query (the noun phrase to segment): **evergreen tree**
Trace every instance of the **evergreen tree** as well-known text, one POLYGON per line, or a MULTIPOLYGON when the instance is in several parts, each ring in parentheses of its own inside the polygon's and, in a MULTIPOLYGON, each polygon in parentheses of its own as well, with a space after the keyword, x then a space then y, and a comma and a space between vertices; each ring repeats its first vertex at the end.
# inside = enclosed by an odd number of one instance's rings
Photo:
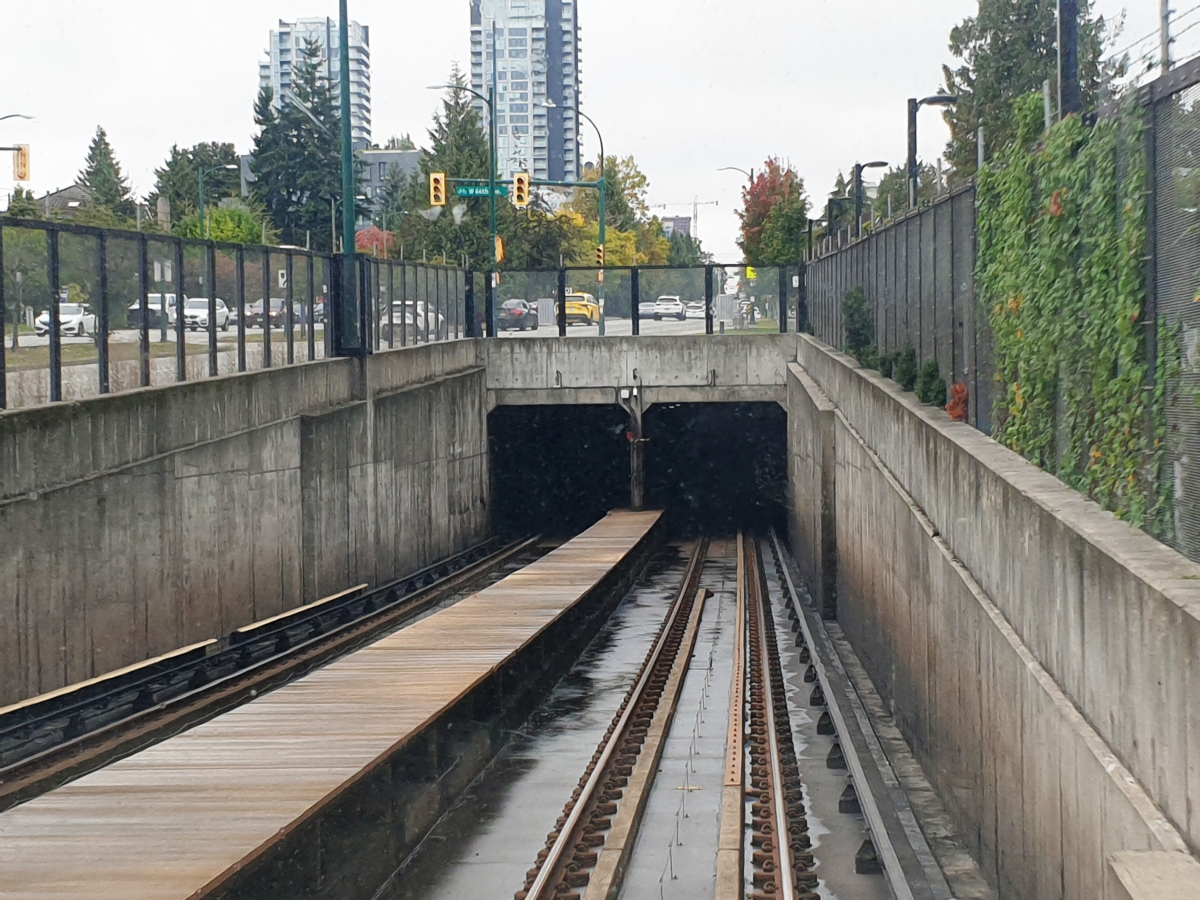
POLYGON ((199 203, 199 170, 202 166, 206 171, 204 188, 206 203, 215 206, 221 199, 240 196, 240 176, 238 171, 224 169, 225 165, 238 165, 238 157, 233 143, 200 143, 191 148, 172 147, 168 158, 162 167, 155 170, 156 186, 147 199, 148 205, 154 210, 161 195, 169 201, 173 220, 177 222, 197 212, 199 203))
MULTIPOLYGON (((294 68, 292 92, 306 109, 298 108, 293 102, 284 102, 275 110, 271 89, 264 88, 255 103, 255 120, 260 130, 254 141, 253 183, 252 198, 265 209, 284 243, 303 245, 310 235, 314 249, 330 250, 339 229, 342 196, 340 120, 331 85, 324 77, 319 43, 311 39, 305 46, 302 59, 294 68)), ((356 211, 360 216, 367 211, 355 200, 356 211)), ((355 178, 361 182, 362 174, 359 170, 355 178)))
POLYGON ((18 186, 13 193, 6 215, 18 218, 37 218, 39 213, 36 201, 31 191, 18 186))
MULTIPOLYGON (((385 178, 379 223, 386 216, 387 224, 410 259, 424 255, 432 261, 456 262, 464 253, 472 266, 490 266, 492 258, 489 203, 487 198, 460 199, 452 195, 447 208, 429 208, 428 179, 430 172, 444 172, 454 179, 487 179, 489 146, 480 116, 466 91, 449 89, 428 133, 430 150, 422 159, 420 170, 409 178, 394 168, 385 178)), ((580 222, 570 215, 554 215, 536 194, 528 209, 517 209, 503 197, 498 202, 498 233, 506 240, 506 269, 557 267, 562 259, 570 263, 578 259, 580 222)), ((451 74, 451 84, 465 86, 466 78, 456 67, 451 74)))
POLYGON ((129 186, 115 158, 113 150, 102 127, 98 127, 89 149, 85 167, 80 173, 78 183, 90 190, 94 204, 112 211, 116 215, 129 218, 134 214, 134 203, 129 186))
MULTIPOLYGON (((945 156, 959 176, 969 175, 977 169, 977 128, 984 126, 987 146, 998 148, 1010 142, 1017 133, 1012 104, 1018 96, 1041 90, 1045 79, 1057 85, 1057 0, 980 0, 978 14, 964 20, 950 32, 950 51, 963 62, 958 68, 943 67, 946 93, 957 95, 960 101, 943 112, 952 134, 945 156)), ((1085 109, 1095 105, 1101 82, 1101 58, 1106 28, 1102 17, 1091 18, 1089 0, 1080 0, 1079 71, 1081 92, 1085 109)))

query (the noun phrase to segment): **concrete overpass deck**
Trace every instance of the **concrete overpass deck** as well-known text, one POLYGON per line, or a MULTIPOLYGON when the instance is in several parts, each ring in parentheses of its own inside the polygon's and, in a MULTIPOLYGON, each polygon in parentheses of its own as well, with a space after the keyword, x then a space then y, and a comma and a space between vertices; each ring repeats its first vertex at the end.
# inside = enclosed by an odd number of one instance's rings
POLYGON ((518 572, 464 600, 278 690, 0 815, 0 898, 92 897, 96 900, 176 900, 213 894, 394 755, 581 602, 647 539, 660 513, 613 513, 582 534, 518 572))

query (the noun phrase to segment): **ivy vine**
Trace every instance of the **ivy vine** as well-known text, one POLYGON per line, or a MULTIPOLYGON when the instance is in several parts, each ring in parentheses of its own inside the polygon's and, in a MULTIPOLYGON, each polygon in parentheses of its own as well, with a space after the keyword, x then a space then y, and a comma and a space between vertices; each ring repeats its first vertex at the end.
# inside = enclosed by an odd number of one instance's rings
POLYGON ((1178 335, 1159 324, 1157 358, 1152 368, 1144 322, 1148 175, 1142 138, 1144 125, 1137 109, 1089 126, 1073 115, 1044 132, 1042 96, 1036 93, 1017 101, 1018 136, 992 164, 981 170, 978 180, 978 279, 981 301, 994 333, 997 391, 995 438, 1128 521, 1168 541, 1173 538, 1173 481, 1164 470, 1168 436, 1166 411, 1180 358, 1178 335))

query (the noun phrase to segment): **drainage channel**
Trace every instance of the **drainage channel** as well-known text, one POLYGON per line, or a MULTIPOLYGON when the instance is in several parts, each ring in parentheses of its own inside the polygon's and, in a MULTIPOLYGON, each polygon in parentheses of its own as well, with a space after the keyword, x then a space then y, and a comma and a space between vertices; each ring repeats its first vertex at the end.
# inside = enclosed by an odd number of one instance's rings
POLYGON ((483 889, 496 896, 509 896, 525 882, 531 864, 546 841, 547 829, 562 814, 564 800, 588 764, 640 671, 683 579, 689 563, 687 548, 669 547, 656 556, 545 703, 513 732, 494 760, 395 873, 376 892, 374 900, 475 900, 483 889))

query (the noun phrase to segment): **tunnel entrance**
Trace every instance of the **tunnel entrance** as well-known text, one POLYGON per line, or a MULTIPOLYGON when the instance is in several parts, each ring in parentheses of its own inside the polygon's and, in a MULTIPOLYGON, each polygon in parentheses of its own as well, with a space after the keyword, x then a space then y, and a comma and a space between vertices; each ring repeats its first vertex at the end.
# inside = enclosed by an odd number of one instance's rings
MULTIPOLYGON (((714 533, 734 533, 740 528, 786 530, 787 464, 787 415, 774 403, 656 405, 645 412, 646 458, 646 506, 666 510, 670 531, 684 536, 704 530, 714 533)), ((561 537, 577 533, 614 508, 627 508, 630 503, 629 416, 618 406, 555 406, 501 407, 490 413, 489 426, 494 525, 502 533, 525 534, 536 532, 561 537)))

